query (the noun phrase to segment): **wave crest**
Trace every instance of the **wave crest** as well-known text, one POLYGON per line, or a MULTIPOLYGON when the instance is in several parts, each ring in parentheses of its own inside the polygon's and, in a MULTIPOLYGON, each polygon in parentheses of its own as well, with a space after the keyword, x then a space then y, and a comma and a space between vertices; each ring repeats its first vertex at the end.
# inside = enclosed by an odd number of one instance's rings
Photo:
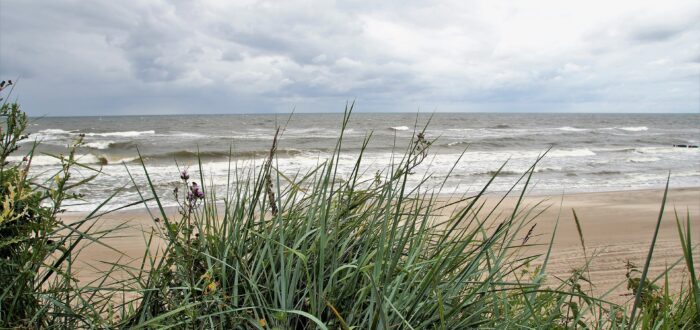
POLYGON ((557 130, 573 132, 577 132, 588 131, 588 129, 572 127, 568 126, 564 126, 562 127, 558 127, 557 130))
POLYGON ((647 131, 648 129, 648 127, 644 126, 638 126, 636 127, 617 127, 618 129, 626 131, 634 131, 632 132, 641 131, 647 131))
POLYGON ((575 157, 590 156, 594 156, 597 154, 596 153, 587 148, 583 148, 579 149, 559 150, 554 150, 549 153, 548 155, 552 157, 575 157))
POLYGON ((146 131, 130 131, 112 132, 94 133, 96 132, 84 133, 87 136, 113 137, 134 137, 144 135, 151 135, 155 134, 155 130, 150 130, 146 131))
POLYGON ((405 131, 409 129, 409 127, 405 126, 397 126, 393 127, 389 127, 389 129, 396 131, 405 131))

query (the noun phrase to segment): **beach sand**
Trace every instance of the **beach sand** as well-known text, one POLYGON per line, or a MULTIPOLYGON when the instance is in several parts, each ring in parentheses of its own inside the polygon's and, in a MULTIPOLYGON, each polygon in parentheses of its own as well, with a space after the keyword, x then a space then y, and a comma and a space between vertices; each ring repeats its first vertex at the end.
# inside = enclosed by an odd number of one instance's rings
MULTIPOLYGON (((661 205, 663 189, 571 194, 555 196, 535 196, 525 197, 523 205, 543 212, 532 222, 537 224, 527 244, 543 244, 526 248, 525 254, 545 253, 558 216, 559 224, 547 271, 549 284, 557 284, 557 278, 566 278, 574 268, 581 268, 586 261, 573 217, 572 209, 576 210, 583 232, 587 256, 596 255, 590 265, 590 278, 594 285, 594 294, 601 294, 622 283, 607 296, 606 300, 623 303, 634 297, 627 296, 625 263, 630 261, 642 268, 648 252, 661 205)), ((132 261, 131 265, 138 268, 145 251, 146 234, 156 227, 145 209, 115 212, 101 217, 93 230, 102 230, 121 225, 125 227, 102 240, 112 248, 94 244, 87 245, 81 252, 80 262, 74 266, 81 282, 86 283, 97 278, 100 270, 109 269, 109 262, 115 262, 120 258, 122 263, 132 261)), ((690 213, 694 239, 698 239, 700 232, 700 188, 670 189, 649 275, 654 278, 682 257, 674 213, 676 209, 684 221, 686 212, 690 213)), ((682 260, 675 271, 670 272, 671 288, 679 288, 687 279, 683 278, 685 264, 682 260)), ((517 200, 516 196, 506 198, 500 210, 505 214, 513 208, 517 200)), ((62 217, 66 224, 86 216, 80 213, 66 213, 62 217)), ((494 204, 497 197, 488 197, 487 204, 494 204)), ((532 264, 541 264, 541 258, 532 264)), ((696 259, 700 256, 700 252, 695 252, 696 259)), ((168 209, 175 215, 176 209, 168 209)), ((530 227, 523 229, 523 235, 530 227)))

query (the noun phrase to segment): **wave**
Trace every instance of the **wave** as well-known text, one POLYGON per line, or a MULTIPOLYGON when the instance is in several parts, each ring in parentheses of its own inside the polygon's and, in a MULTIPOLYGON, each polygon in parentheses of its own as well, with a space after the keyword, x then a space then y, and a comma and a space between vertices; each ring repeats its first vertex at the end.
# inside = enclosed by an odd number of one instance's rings
POLYGON ((224 158, 229 156, 229 151, 201 151, 199 152, 195 151, 191 151, 181 150, 179 151, 169 152, 160 154, 144 155, 144 158, 149 159, 161 159, 194 158, 198 157, 203 158, 224 158))
MULTIPOLYGON (((89 132, 83 133, 86 136, 109 137, 133 137, 143 135, 151 135, 155 134, 155 130, 150 130, 146 131, 128 131, 106 132, 89 132)), ((44 129, 30 135, 44 137, 63 136, 76 135, 82 133, 76 130, 69 131, 61 129, 52 129, 44 129)))
POLYGON ((151 135, 155 134, 155 130, 150 130, 146 131, 130 131, 112 132, 96 133, 92 132, 88 133, 83 133, 87 136, 111 137, 134 137, 144 135, 151 135))
MULTIPOLYGON (((228 159, 229 155, 236 159, 260 157, 265 158, 269 155, 269 151, 264 150, 235 152, 229 154, 229 151, 199 151, 180 150, 178 151, 169 152, 158 154, 149 154, 143 155, 143 159, 159 161, 171 161, 177 159, 194 159, 199 158, 203 160, 223 160, 228 159)), ((85 153, 87 154, 77 154, 75 157, 77 162, 88 165, 107 165, 136 162, 139 158, 136 156, 128 157, 105 154, 85 153)), ((32 165, 37 166, 56 166, 61 164, 59 159, 48 155, 37 155, 32 158, 32 165)), ((277 149, 276 154, 280 156, 293 157, 313 153, 313 151, 304 151, 289 148, 291 149, 277 149)), ((23 156, 11 156, 6 159, 11 163, 18 163, 22 161, 23 156)), ((317 150, 319 153, 324 151, 317 150)))
MULTIPOLYGON (((478 174, 492 176, 497 173, 500 175, 507 176, 522 175, 528 172, 530 170, 524 167, 523 168, 508 170, 502 170, 499 172, 496 170, 491 170, 475 173, 478 174)), ((563 171, 561 167, 554 166, 548 167, 535 167, 534 173, 543 173, 558 172, 563 171)))
POLYGON ((73 133, 75 133, 75 131, 68 131, 61 129, 46 129, 39 131, 35 134, 58 135, 67 135, 73 133))
POLYGON ((94 141, 92 142, 88 142, 84 144, 85 146, 86 147, 94 149, 103 150, 108 149, 111 145, 115 143, 114 141, 94 141))
POLYGON ((97 155, 97 160, 93 163, 95 164, 106 165, 113 164, 130 163, 138 160, 140 158, 136 157, 117 157, 102 155, 98 156, 97 155))
MULTIPOLYGON (((284 130, 283 135, 302 135, 306 136, 310 135, 331 136, 338 136, 340 132, 339 130, 330 128, 314 127, 309 128, 304 128, 296 129, 288 128, 284 130)), ((343 133, 345 135, 349 134, 356 133, 354 129, 346 128, 343 133)))
POLYGON ((622 130, 627 131, 647 131, 648 129, 648 127, 644 126, 638 126, 636 127, 618 127, 616 128, 622 130))
POLYGON ((30 138, 20 142, 24 143, 36 141, 52 141, 61 140, 75 133, 75 131, 68 131, 61 129, 46 129, 36 132, 28 134, 30 138))
POLYGON ((660 158, 656 157, 631 157, 633 158, 629 158, 625 161, 633 163, 638 163, 655 162, 660 160, 660 158))
POLYGON ((521 175, 525 172, 512 171, 508 170, 502 170, 499 172, 495 170, 491 170, 477 174, 481 174, 486 175, 492 177, 496 175, 497 174, 500 176, 510 176, 521 175))
POLYGON ((85 147, 98 150, 119 149, 132 149, 136 147, 137 143, 133 141, 117 141, 108 140, 104 141, 94 141, 88 142, 84 144, 85 147))
MULTIPOLYGON (((172 132, 168 134, 159 134, 159 136, 168 137, 179 137, 192 138, 196 138, 207 137, 207 135, 198 133, 184 132, 172 132)), ((151 134, 155 133, 153 131, 148 131, 153 133, 151 133, 151 134)))
POLYGON ((137 143, 132 141, 123 141, 119 142, 114 142, 110 144, 110 147, 115 148, 129 149, 133 148, 137 146, 137 143))
POLYGON ((588 131, 588 129, 571 127, 569 126, 565 126, 556 128, 558 130, 564 131, 577 132, 588 131))
POLYGON ((594 156, 597 154, 596 153, 587 148, 581 148, 581 149, 559 150, 554 150, 548 153, 548 156, 553 157, 575 157, 590 156, 594 156))
MULTIPOLYGON (((191 159, 197 158, 206 159, 226 159, 230 156, 236 158, 265 157, 269 155, 269 151, 264 150, 252 151, 242 151, 230 153, 227 151, 200 151, 180 150, 178 151, 169 152, 158 154, 144 155, 144 159, 161 160, 184 159, 190 158, 191 159)), ((301 155, 303 152, 297 149, 278 149, 276 152, 277 155, 290 156, 294 156, 301 155)))
POLYGON ((472 142, 466 141, 454 141, 446 144, 448 146, 455 146, 469 144, 472 142))
POLYGON ((389 127, 389 129, 396 131, 405 131, 409 129, 409 127, 405 126, 398 126, 394 127, 389 127))
MULTIPOLYGON (((32 165, 34 166, 55 165, 59 165, 60 161, 54 157, 42 155, 38 155, 33 157, 32 158, 32 165)), ((25 156, 7 156, 7 161, 12 164, 21 162, 25 156)))
POLYGON ((593 175, 614 175, 623 174, 619 171, 609 170, 602 170, 600 171, 590 173, 593 175))
POLYGON ((511 126, 504 124, 500 124, 493 126, 492 126, 488 128, 495 129, 506 129, 511 128, 511 126))
MULTIPOLYGON (((129 163, 139 158, 136 157, 126 157, 116 158, 111 156, 90 154, 76 154, 75 157, 77 163, 88 165, 100 165, 117 164, 123 162, 129 163)), ((36 155, 32 157, 32 166, 56 166, 61 164, 61 161, 55 157, 47 155, 36 155)), ((7 160, 12 163, 18 163, 23 160, 23 156, 10 156, 7 160)))
POLYGON ((620 147, 616 148, 596 148, 595 151, 607 152, 614 153, 630 153, 635 152, 638 150, 636 148, 632 147, 620 147))
POLYGON ((688 148, 666 147, 639 147, 635 149, 634 153, 645 154, 666 154, 670 153, 677 154, 695 154, 700 153, 700 148, 688 148))

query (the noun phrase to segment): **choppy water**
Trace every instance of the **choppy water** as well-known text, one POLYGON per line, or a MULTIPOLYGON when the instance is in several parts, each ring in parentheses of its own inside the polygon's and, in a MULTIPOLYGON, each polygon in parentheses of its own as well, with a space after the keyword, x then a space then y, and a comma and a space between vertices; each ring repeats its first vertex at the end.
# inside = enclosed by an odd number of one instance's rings
MULTIPOLYGON (((478 190, 498 167, 508 160, 503 177, 494 182, 493 191, 503 191, 547 149, 552 149, 538 167, 533 193, 552 193, 619 190, 662 187, 670 170, 672 174, 671 187, 700 186, 700 149, 672 147, 679 144, 700 145, 700 114, 454 114, 438 113, 433 116, 426 132, 427 140, 435 139, 430 156, 419 168, 412 182, 420 180, 424 171, 434 173, 428 184, 438 185, 458 159, 459 154, 467 148, 463 158, 457 165, 443 193, 461 193, 478 190)), ((284 173, 292 174, 308 170, 325 158, 333 148, 339 135, 342 114, 296 114, 289 119, 287 115, 229 115, 90 117, 37 118, 32 120, 30 136, 13 160, 21 159, 34 139, 43 142, 38 151, 52 154, 61 153, 81 133, 85 134, 85 145, 79 151, 81 161, 103 169, 106 174, 81 190, 86 196, 86 205, 72 206, 73 211, 88 209, 105 199, 116 187, 128 186, 111 204, 118 205, 139 199, 136 190, 132 188, 124 163, 141 185, 144 181, 143 172, 137 160, 137 146, 143 156, 157 187, 168 201, 173 186, 179 182, 176 163, 196 173, 195 156, 199 150, 207 174, 222 188, 227 179, 229 149, 239 164, 261 164, 271 145, 276 125, 286 126, 278 145, 279 167, 284 173)), ((363 139, 371 132, 373 137, 365 154, 366 173, 368 178, 389 163, 392 154, 402 154, 416 127, 423 128, 430 114, 369 114, 355 113, 345 133, 341 173, 347 173, 351 170, 363 139)), ((55 158, 38 154, 34 160, 34 172, 44 176, 57 168, 55 158)))

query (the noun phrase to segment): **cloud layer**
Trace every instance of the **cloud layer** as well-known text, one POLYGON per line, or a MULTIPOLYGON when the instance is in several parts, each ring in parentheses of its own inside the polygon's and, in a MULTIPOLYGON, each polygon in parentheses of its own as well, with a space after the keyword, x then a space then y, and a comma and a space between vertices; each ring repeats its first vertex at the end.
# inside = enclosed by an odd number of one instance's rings
POLYGON ((286 112, 295 107, 300 112, 331 112, 341 110, 347 100, 357 99, 361 111, 436 111, 700 112, 700 4, 696 1, 589 1, 577 3, 554 1, 519 2, 481 1, 356 1, 340 2, 316 1, 51 1, 7 0, 0 2, 0 74, 3 79, 20 79, 17 95, 31 115, 109 115, 120 114, 286 112))

